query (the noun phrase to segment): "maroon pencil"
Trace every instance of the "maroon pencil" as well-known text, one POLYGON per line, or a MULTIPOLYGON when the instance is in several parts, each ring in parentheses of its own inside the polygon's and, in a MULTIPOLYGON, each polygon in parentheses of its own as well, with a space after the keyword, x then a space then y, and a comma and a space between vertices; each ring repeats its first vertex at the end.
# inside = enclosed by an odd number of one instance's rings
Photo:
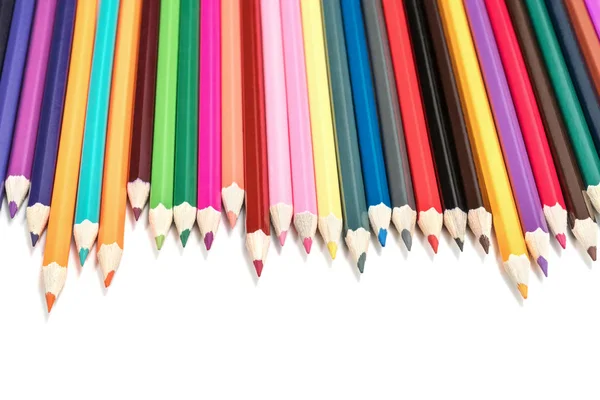
POLYGON ((150 181, 154 117, 155 91, 158 45, 158 32, 160 8, 160 0, 148 0, 143 3, 142 12, 142 20, 135 100, 133 134, 132 138, 129 177, 127 188, 128 198, 137 221, 147 202, 150 190, 150 181))

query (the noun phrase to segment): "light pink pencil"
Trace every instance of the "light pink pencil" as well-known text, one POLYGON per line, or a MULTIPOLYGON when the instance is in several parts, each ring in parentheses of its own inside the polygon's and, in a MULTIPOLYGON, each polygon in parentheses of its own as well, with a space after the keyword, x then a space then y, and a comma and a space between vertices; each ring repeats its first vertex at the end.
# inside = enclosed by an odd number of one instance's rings
POLYGON ((11 218, 15 216, 19 208, 29 191, 33 159, 40 115, 40 110, 44 89, 48 59, 54 21, 57 0, 47 0, 38 3, 34 18, 27 63, 22 88, 18 115, 16 123, 5 185, 11 218))
POLYGON ((272 223, 281 245, 285 243, 286 236, 291 224, 293 213, 292 184, 291 180, 287 109, 282 32, 280 0, 261 0, 261 5, 265 90, 267 140, 270 214, 272 223))
POLYGON ((317 214, 316 191, 314 173, 312 146, 304 54, 304 47, 300 3, 296 1, 281 0, 282 29, 283 35, 285 75, 286 80, 287 100, 293 199, 294 203, 294 224, 300 238, 307 253, 309 254, 316 231, 318 218, 317 214))
POLYGON ((200 95, 199 108, 198 173, 197 222, 207 250, 210 250, 219 225, 221 214, 221 105, 220 8, 220 0, 202 0, 201 4, 200 67, 200 95))

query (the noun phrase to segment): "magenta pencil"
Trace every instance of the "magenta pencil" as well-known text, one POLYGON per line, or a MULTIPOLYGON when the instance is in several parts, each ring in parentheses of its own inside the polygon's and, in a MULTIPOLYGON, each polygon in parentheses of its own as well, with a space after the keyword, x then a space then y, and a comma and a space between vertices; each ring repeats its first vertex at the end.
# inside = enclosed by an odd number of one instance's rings
POLYGON ((215 236, 219 225, 221 214, 221 92, 220 37, 220 0, 202 0, 201 4, 200 65, 200 86, 198 160, 198 171, 197 222, 207 250, 211 248, 215 236))
POLYGON ((294 210, 294 225, 307 253, 309 253, 315 236, 318 222, 311 133, 304 53, 304 47, 300 3, 296 1, 280 0, 281 8, 286 92, 287 96, 287 112, 289 128, 289 137, 293 200, 294 210))
POLYGON ((261 0, 262 35, 263 47, 267 139, 269 188, 269 205, 271 220, 281 246, 283 246, 292 221, 293 207, 288 124, 286 91, 280 0, 261 0))
POLYGON ((597 0, 585 0, 586 6, 589 14, 593 23, 596 32, 600 40, 600 2, 597 0))
POLYGON ((5 185, 11 219, 15 216, 20 206, 26 197, 30 187, 31 173, 45 81, 57 0, 46 0, 38 3, 35 13, 23 83, 18 113, 13 140, 5 185))

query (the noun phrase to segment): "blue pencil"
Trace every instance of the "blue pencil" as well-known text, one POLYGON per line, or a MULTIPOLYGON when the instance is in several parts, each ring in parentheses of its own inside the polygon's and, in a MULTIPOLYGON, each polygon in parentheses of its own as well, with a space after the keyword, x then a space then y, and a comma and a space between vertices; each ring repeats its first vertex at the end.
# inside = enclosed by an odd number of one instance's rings
POLYGON ((27 212, 27 221, 33 247, 45 229, 49 216, 53 185, 66 89, 74 27, 76 4, 76 0, 58 0, 47 70, 46 82, 42 101, 40 119, 32 169, 30 194, 27 212))
POLYGON ((377 236, 381 245, 385 246, 387 232, 391 219, 390 199, 380 135, 380 131, 374 91, 372 74, 367 47, 364 23, 360 0, 342 0, 342 12, 354 105, 355 116, 357 124, 359 143, 368 209, 368 213, 372 229, 377 236))
POLYGON ((12 140, 13 133, 17 111, 29 40, 35 6, 35 0, 21 0, 16 2, 14 9, 0 82, 0 205, 4 195, 4 185, 12 140))
POLYGON ((97 238, 100 207, 103 166, 112 72, 113 61, 119 6, 119 0, 102 0, 100 3, 90 81, 79 179, 74 230, 74 237, 82 266, 97 238))

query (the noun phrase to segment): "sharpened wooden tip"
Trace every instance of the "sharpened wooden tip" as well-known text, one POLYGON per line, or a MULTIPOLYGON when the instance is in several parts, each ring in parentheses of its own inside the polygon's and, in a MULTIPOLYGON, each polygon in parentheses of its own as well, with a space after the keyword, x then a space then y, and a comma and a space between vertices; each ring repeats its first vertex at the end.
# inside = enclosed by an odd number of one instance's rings
POLYGON ((47 292, 45 296, 47 305, 47 310, 49 314, 50 312, 53 307, 56 297, 54 294, 47 292))
POLYGON ((524 284, 518 284, 517 287, 520 293, 524 299, 527 299, 528 293, 528 286, 524 284))

